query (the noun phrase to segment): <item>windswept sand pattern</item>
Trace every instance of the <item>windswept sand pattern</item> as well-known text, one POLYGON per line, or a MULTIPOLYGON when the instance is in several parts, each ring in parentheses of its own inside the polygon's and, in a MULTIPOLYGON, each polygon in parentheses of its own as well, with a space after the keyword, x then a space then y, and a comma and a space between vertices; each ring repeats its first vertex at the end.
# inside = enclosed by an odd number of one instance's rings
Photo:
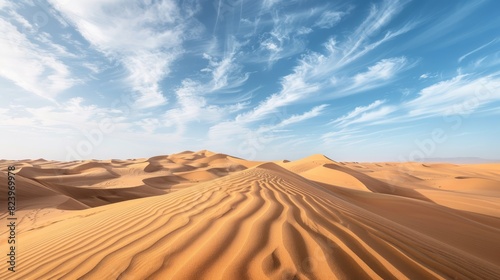
MULTIPOLYGON (((63 162, 42 160, 25 160, 13 162, 0 161, 0 169, 5 170, 9 164, 14 164, 17 169, 17 179, 21 188, 17 190, 17 198, 22 201, 17 208, 18 214, 22 217, 18 225, 18 230, 22 231, 36 225, 40 221, 46 220, 64 213, 68 210, 79 210, 146 197, 161 195, 243 170, 258 163, 208 151, 203 150, 198 152, 187 151, 177 154, 158 156, 147 159, 115 160, 98 160, 63 162)), ((6 182, 5 173, 0 173, 0 179, 6 182)), ((5 212, 0 212, 0 218, 6 218, 5 212)), ((8 229, 0 228, 0 234, 5 233, 8 229)), ((7 196, 0 196, 1 203, 7 196)))
MULTIPOLYGON (((19 271, 10 275, 6 269, 0 271, 0 279, 500 279, 500 192, 489 181, 499 182, 500 165, 476 166, 425 166, 413 164, 403 172, 399 165, 338 163, 319 155, 297 161, 270 163, 246 163, 240 158, 228 163, 228 156, 207 152, 187 152, 163 158, 145 160, 141 168, 152 165, 149 172, 169 171, 165 166, 171 163, 198 167, 174 175, 195 180, 201 171, 202 182, 184 186, 163 194, 74 210, 67 210, 26 227, 19 235, 19 271), (488 180, 476 193, 473 186, 457 187, 450 183, 445 189, 434 186, 436 180, 459 180, 459 176, 488 180), (400 183, 409 178, 407 186, 400 183)), ((155 189, 163 184, 157 179, 155 189)), ((3 236, 1 246, 6 246, 3 236)))

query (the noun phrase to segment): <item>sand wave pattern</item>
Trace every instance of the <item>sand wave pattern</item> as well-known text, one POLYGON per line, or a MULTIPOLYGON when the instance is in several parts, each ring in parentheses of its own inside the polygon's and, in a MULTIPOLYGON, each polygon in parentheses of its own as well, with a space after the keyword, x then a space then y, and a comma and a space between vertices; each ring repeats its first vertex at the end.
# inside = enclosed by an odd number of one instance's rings
MULTIPOLYGON (((26 167, 18 173, 26 187, 21 199, 28 201, 19 213, 23 218, 18 236, 19 252, 17 272, 0 271, 0 279, 500 279, 500 165, 472 165, 468 166, 383 163, 377 164, 339 163, 318 155, 295 161, 258 163, 206 151, 200 151, 141 160, 78 163, 38 162, 29 161, 17 163, 26 167), (50 175, 56 168, 61 175, 50 175), (84 178, 89 178, 87 188, 84 178)), ((3 232, 1 248, 8 246, 3 232)), ((10 163, 0 162, 2 170, 10 163)))

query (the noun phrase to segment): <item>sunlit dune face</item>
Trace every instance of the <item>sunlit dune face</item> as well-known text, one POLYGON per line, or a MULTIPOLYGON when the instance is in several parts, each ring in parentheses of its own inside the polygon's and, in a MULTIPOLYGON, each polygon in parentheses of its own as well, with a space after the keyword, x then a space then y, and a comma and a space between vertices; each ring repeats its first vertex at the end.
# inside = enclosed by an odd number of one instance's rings
MULTIPOLYGON (((38 161, 1 162, 1 170, 12 164, 18 166, 17 179, 19 200, 17 236, 19 257, 18 271, 13 274, 6 270, 0 271, 0 277, 6 279, 48 279, 56 277, 99 279, 113 279, 123 277, 129 279, 242 279, 265 279, 412 278, 426 279, 463 277, 492 279, 500 276, 499 250, 500 204, 500 168, 498 164, 468 165, 405 163, 360 163, 336 162, 324 156, 316 155, 294 161, 255 162, 206 151, 186 152, 146 159, 72 162, 38 161)), ((6 246, 7 229, 2 229, 1 246, 6 246)))

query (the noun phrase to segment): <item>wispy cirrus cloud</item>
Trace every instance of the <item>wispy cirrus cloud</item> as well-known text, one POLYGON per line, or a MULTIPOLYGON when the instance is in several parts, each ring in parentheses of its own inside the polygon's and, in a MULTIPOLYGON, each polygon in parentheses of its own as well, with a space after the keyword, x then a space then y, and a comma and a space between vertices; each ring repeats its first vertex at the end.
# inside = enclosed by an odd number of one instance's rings
POLYGON ((400 70, 404 67, 407 62, 405 57, 396 58, 384 59, 378 62, 374 65, 369 67, 368 71, 358 74, 354 77, 354 81, 356 85, 373 83, 373 82, 382 80, 387 80, 391 78, 400 70))
POLYGON ((423 73, 425 74, 421 74, 419 78, 419 80, 429 79, 431 78, 435 78, 439 76, 437 74, 427 73, 423 73))
POLYGON ((328 29, 333 27, 341 21, 341 19, 349 13, 350 9, 346 10, 348 11, 334 11, 328 10, 322 13, 318 20, 315 22, 314 26, 319 28, 328 29))
POLYGON ((205 82, 208 92, 225 91, 231 91, 243 85, 249 77, 249 73, 241 73, 241 65, 237 62, 238 58, 238 54, 237 54, 239 46, 234 46, 234 48, 227 52, 219 59, 216 58, 208 54, 204 53, 203 56, 209 63, 207 67, 202 69, 201 72, 206 72, 211 74, 211 79, 206 84, 205 82))
POLYGON ((47 132, 60 134, 63 133, 69 133, 78 134, 83 130, 98 127, 99 123, 104 119, 108 119, 116 125, 121 122, 119 118, 121 112, 115 109, 102 107, 90 104, 84 99, 80 97, 76 97, 64 102, 57 104, 53 104, 45 106, 32 107, 21 105, 12 105, 1 110, 5 117, 0 125, 14 124, 23 129, 30 128, 42 129, 47 132))
POLYGON ((367 123, 369 124, 386 117, 397 110, 396 106, 388 105, 383 106, 386 102, 386 100, 377 100, 372 103, 366 106, 359 106, 345 115, 338 118, 331 122, 334 126, 343 128, 350 126, 354 124, 367 123))
POLYGON ((256 151, 265 149, 265 146, 275 143, 279 140, 296 138, 292 130, 285 130, 285 128, 307 121, 325 114, 325 109, 329 105, 324 104, 314 107, 304 113, 288 116, 282 112, 274 112, 272 118, 267 118, 267 121, 255 123, 256 128, 251 128, 248 123, 241 123, 246 120, 236 121, 227 121, 221 122, 214 126, 210 127, 208 134, 209 138, 209 145, 221 149, 230 142, 237 141, 239 145, 237 153, 242 156, 253 157, 256 151))
POLYGON ((313 17, 319 12, 314 10, 308 13, 303 13, 290 15, 279 11, 274 11, 271 13, 272 19, 272 29, 261 34, 260 37, 259 47, 255 53, 254 61, 266 61, 269 67, 280 60, 294 55, 301 52, 306 48, 305 37, 312 29, 307 30, 307 28, 297 29, 296 26, 304 24, 308 17, 313 17))
MULTIPOLYGON (((77 84, 79 80, 74 78, 68 65, 51 52, 51 47, 59 45, 54 44, 49 37, 43 37, 44 39, 36 43, 30 40, 27 35, 21 32, 22 28, 32 26, 28 21, 21 21, 22 25, 16 26, 5 20, 0 18, 0 54, 0 65, 9 67, 0 67, 0 76, 12 81, 17 85, 27 91, 47 99, 54 101, 56 96, 65 90, 77 84)), ((10 10, 10 15, 15 15, 15 18, 22 18, 16 11, 10 10)))
POLYGON ((8 7, 11 3, 10 3, 6 0, 0 0, 0 8, 4 8, 8 7))
POLYGON ((366 106, 359 106, 348 113, 330 122, 337 130, 325 135, 326 139, 332 137, 338 141, 344 138, 345 133, 337 134, 343 131, 352 130, 357 130, 362 136, 363 126, 370 125, 388 125, 398 123, 409 123, 428 118, 457 115, 462 116, 468 116, 472 114, 498 114, 499 111, 495 109, 500 100, 500 96, 498 93, 500 89, 500 79, 498 73, 488 75, 480 76, 469 74, 460 74, 450 79, 438 82, 419 90, 417 96, 406 101, 391 105, 386 105, 387 100, 377 100, 366 106))
POLYGON ((359 106, 347 114, 329 122, 337 127, 347 127, 355 124, 366 123, 373 125, 380 125, 393 123, 408 122, 439 116, 460 115, 468 115, 474 113, 482 112, 490 114, 498 111, 493 109, 489 106, 500 100, 500 96, 498 93, 500 89, 500 78, 498 73, 482 76, 475 76, 471 74, 460 74, 450 79, 438 82, 419 90, 417 96, 409 100, 400 103, 396 105, 384 105, 387 100, 377 100, 366 106, 359 106))
POLYGON ((317 106, 314 107, 310 110, 302 114, 296 114, 286 118, 277 123, 273 125, 269 125, 261 126, 258 130, 259 133, 267 132, 270 131, 283 128, 287 126, 302 122, 321 115, 323 113, 324 109, 328 107, 327 103, 317 106))
POLYGON ((345 89, 348 93, 349 91, 358 92, 363 91, 380 86, 388 82, 398 74, 402 71, 406 70, 409 67, 407 59, 404 57, 398 57, 396 58, 382 59, 375 64, 371 66, 369 66, 367 71, 359 73, 354 76, 352 80, 352 86, 345 89))
POLYGON ((473 36, 474 32, 470 33, 466 33, 462 30, 471 26, 463 26, 459 23, 465 22, 465 19, 475 12, 484 4, 489 1, 485 0, 479 0, 477 1, 461 2, 454 7, 450 7, 448 11, 442 17, 440 11, 433 11, 425 18, 421 20, 427 27, 424 31, 413 37, 405 43, 402 47, 417 46, 431 42, 439 42, 431 46, 438 48, 450 46, 450 44, 457 43, 457 40, 464 40, 468 37, 473 36), (459 31, 464 35, 462 36, 456 36, 452 39, 442 40, 438 40, 439 38, 443 38, 451 35, 450 30, 455 30, 458 25, 464 28, 459 31))
MULTIPOLYGON (((243 37, 247 39, 255 35, 258 40, 258 45, 252 45, 252 50, 251 54, 247 59, 254 63, 259 63, 266 62, 270 69, 276 62, 295 55, 306 50, 308 43, 308 35, 319 29, 328 29, 339 23, 349 12, 351 7, 341 9, 330 5, 326 5, 304 9, 299 12, 295 11, 291 12, 283 7, 294 3, 280 3, 280 5, 271 5, 265 9, 261 9, 257 16, 253 19, 243 18, 239 21, 246 27, 253 26, 253 31, 244 33, 243 37)), ((264 1, 262 5, 267 6, 264 1)))
POLYGON ((111 0, 105 1, 62 2, 53 0, 49 2, 71 23, 75 26, 78 31, 92 46, 112 59, 118 60, 128 71, 127 82, 138 95, 136 105, 141 108, 146 108, 165 104, 167 100, 159 86, 160 81, 170 73, 172 64, 182 53, 181 45, 188 35, 193 33, 196 27, 189 24, 183 15, 191 15, 193 7, 181 10, 175 1, 160 1, 154 2, 149 5, 142 5, 136 2, 111 0))
POLYGON ((191 80, 184 80, 179 88, 177 88, 175 92, 176 100, 176 106, 173 108, 166 111, 163 115, 162 120, 162 124, 167 127, 172 127, 176 129, 178 134, 182 134, 186 126, 190 123, 195 121, 198 122, 202 121, 206 124, 212 124, 234 113, 246 108, 246 103, 242 102, 226 105, 211 105, 206 98, 209 93, 205 92, 205 86, 199 82, 191 80))
POLYGON ((281 84, 282 88, 280 92, 271 95, 252 110, 241 114, 236 117, 235 121, 242 123, 250 123, 264 119, 268 116, 278 111, 283 107, 294 103, 304 98, 310 94, 317 91, 320 88, 318 84, 312 84, 307 82, 304 76, 305 73, 310 71, 313 66, 309 64, 303 59, 294 70, 294 73, 288 75, 282 78, 281 84))
MULTIPOLYGON (((352 75, 349 68, 355 62, 386 42, 409 31, 413 28, 413 24, 407 24, 400 28, 395 30, 387 31, 382 38, 378 38, 374 40, 370 40, 401 11, 407 1, 384 1, 378 6, 372 5, 368 16, 355 30, 352 35, 348 36, 345 40, 340 41, 331 37, 324 45, 326 52, 322 53, 315 52, 311 52, 303 57, 297 67, 301 67, 301 64, 306 64, 312 66, 301 72, 304 80, 320 82, 322 80, 328 80, 333 76, 341 77, 343 73, 348 73, 348 75, 352 75)), ((387 80, 392 77, 401 70, 404 70, 407 65, 407 59, 403 57, 396 58, 382 59, 374 65, 369 67, 368 71, 364 73, 357 73, 355 81, 358 87, 368 86, 367 82, 374 88, 376 81, 387 80)), ((341 92, 350 86, 337 91, 341 92)), ((324 85, 321 87, 328 87, 332 85, 324 85)))
POLYGON ((350 143, 359 141, 359 139, 364 140, 365 133, 361 130, 357 128, 349 128, 345 127, 337 130, 324 133, 320 136, 321 141, 324 146, 340 145, 344 145, 350 143))
POLYGON ((283 1, 281 0, 263 0, 262 3, 262 9, 269 9, 281 2, 283 1))
MULTIPOLYGON (((382 60, 367 69, 368 71, 359 73, 355 78, 357 91, 353 89, 351 83, 344 83, 340 85, 331 82, 332 77, 352 74, 347 69, 353 62, 362 57, 381 44, 412 29, 407 25, 395 31, 389 31, 382 38, 373 43, 369 39, 391 20, 402 8, 406 2, 396 1, 384 1, 380 6, 372 6, 368 16, 356 30, 353 36, 339 43, 331 37, 324 45, 325 52, 308 52, 300 58, 292 73, 285 76, 281 79, 281 90, 270 95, 251 110, 237 115, 234 120, 222 122, 211 127, 208 136, 214 139, 223 134, 226 135, 241 132, 242 128, 248 128, 278 113, 284 107, 292 105, 307 99, 329 99, 358 92, 365 88, 373 88, 381 85, 396 75, 407 63, 406 58, 402 57, 382 60), (323 91, 328 89, 332 90, 332 95, 314 96, 318 91, 323 91), (349 88, 350 92, 346 93, 349 88)), ((387 107, 380 112, 371 114, 372 118, 378 115, 389 114, 393 107, 387 107)), ((366 122, 362 118, 357 122, 366 122)), ((367 120, 371 116, 364 116, 367 120)))
POLYGON ((202 121, 206 124, 212 124, 246 108, 247 104, 246 99, 249 97, 241 96, 238 98, 229 98, 225 100, 219 101, 215 104, 209 102, 214 99, 221 99, 220 96, 237 93, 240 91, 240 87, 246 82, 249 77, 249 73, 242 72, 242 68, 238 61, 238 53, 240 45, 236 42, 232 42, 232 47, 220 57, 216 57, 205 53, 201 56, 209 63, 206 67, 201 69, 199 79, 184 79, 179 87, 175 88, 175 105, 164 113, 160 123, 167 127, 174 127, 177 134, 182 134, 189 123, 202 121))
POLYGON ((385 103, 387 101, 383 100, 377 100, 372 103, 366 106, 359 106, 345 115, 338 118, 331 122, 332 124, 341 125, 345 124, 349 121, 354 119, 360 115, 366 112, 374 109, 379 107, 385 103))
POLYGON ((388 0, 383 2, 379 5, 372 5, 369 14, 362 23, 358 26, 341 47, 343 57, 339 64, 345 64, 349 63, 377 47, 381 44, 395 37, 405 33, 412 29, 413 25, 409 24, 395 31, 387 31, 381 39, 371 42, 370 40, 375 36, 401 11, 408 1, 388 0))
POLYGON ((373 110, 362 114, 362 115, 357 118, 350 121, 347 125, 351 124, 360 123, 365 123, 369 124, 376 123, 376 121, 385 118, 389 115, 397 110, 398 109, 394 106, 384 106, 377 109, 378 110, 373 110))
POLYGON ((464 59, 473 54, 478 52, 487 47, 496 43, 500 41, 500 38, 497 38, 487 43, 482 45, 471 51, 459 57, 458 60, 459 63, 463 61, 464 59))
POLYGON ((166 128, 169 132, 174 134, 179 137, 187 136, 185 134, 189 125, 194 123, 203 124, 203 126, 219 124, 229 117, 247 108, 248 102, 240 102, 224 105, 217 105, 211 104, 206 97, 202 94, 203 86, 191 80, 184 80, 182 86, 175 91, 176 99, 176 104, 174 108, 168 110, 159 118, 155 129, 166 128))
POLYGON ((448 80, 438 82, 421 90, 416 98, 402 104, 404 108, 408 111, 408 115, 414 117, 426 117, 453 114, 468 114, 489 103, 500 100, 500 78, 498 73, 489 75, 477 77, 463 74, 458 75, 448 80))

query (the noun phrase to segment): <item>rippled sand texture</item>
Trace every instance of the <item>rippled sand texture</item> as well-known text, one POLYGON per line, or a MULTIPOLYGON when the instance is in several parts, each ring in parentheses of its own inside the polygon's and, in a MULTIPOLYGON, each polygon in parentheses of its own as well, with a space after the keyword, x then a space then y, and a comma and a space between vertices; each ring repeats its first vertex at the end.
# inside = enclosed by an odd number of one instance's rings
MULTIPOLYGON (((15 275, 8 271, 4 261, 0 272, 0 279, 289 279, 500 279, 500 164, 468 165, 406 163, 338 163, 318 154, 297 161, 253 162, 206 151, 160 156, 148 159, 74 162, 67 163, 39 160, 14 162, 18 169, 17 182, 19 204, 18 265, 15 275)), ((0 248, 6 248, 6 230, 2 226, 0 248)), ((11 162, 0 161, 0 168, 4 171, 11 162)), ((1 181, 7 181, 3 171, 1 181)))

